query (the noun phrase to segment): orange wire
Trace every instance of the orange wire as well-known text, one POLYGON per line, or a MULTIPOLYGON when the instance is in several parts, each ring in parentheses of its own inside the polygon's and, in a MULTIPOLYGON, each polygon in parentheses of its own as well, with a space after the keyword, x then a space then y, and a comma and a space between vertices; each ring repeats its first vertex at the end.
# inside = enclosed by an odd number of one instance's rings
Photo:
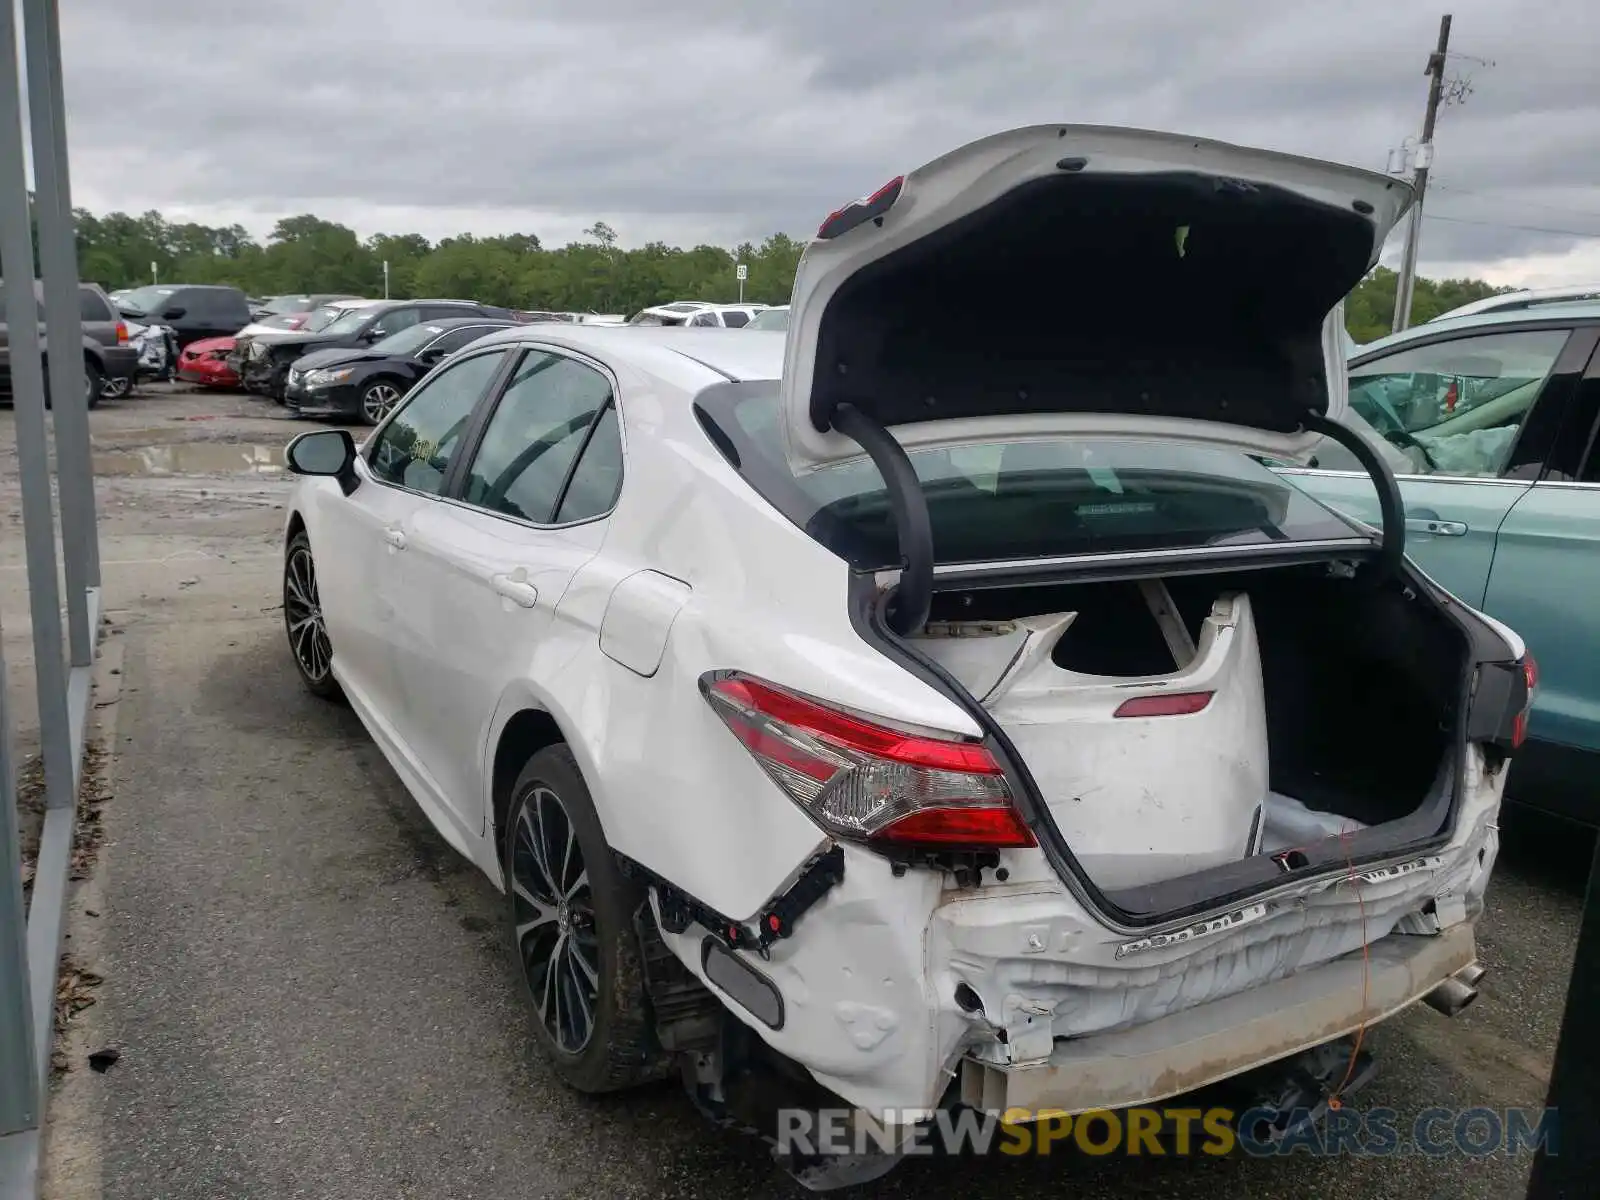
MULTIPOLYGON (((1361 1022, 1358 1026, 1350 1058, 1345 1075, 1329 1097, 1328 1104, 1329 1111, 1339 1111, 1342 1107, 1341 1094, 1350 1081, 1357 1064, 1367 1026, 1366 1015, 1370 999, 1370 953, 1367 939, 1366 916, 1363 895, 1357 883, 1356 891, 1362 926, 1362 948, 1363 962, 1361 1022)), ((1352 831, 1347 829, 1339 834, 1340 844, 1346 847, 1346 859, 1349 872, 1347 878, 1351 883, 1356 883, 1356 872, 1352 857, 1348 851, 1347 838, 1352 831)))

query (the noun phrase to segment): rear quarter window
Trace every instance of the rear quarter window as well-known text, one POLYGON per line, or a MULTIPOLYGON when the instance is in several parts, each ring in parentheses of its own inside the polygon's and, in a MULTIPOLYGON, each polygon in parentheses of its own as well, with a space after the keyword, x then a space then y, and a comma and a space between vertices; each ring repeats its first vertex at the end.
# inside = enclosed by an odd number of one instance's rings
POLYGON ((92 289, 82 288, 79 293, 80 301, 80 321, 85 322, 107 323, 117 319, 106 299, 92 289))
MULTIPOLYGON (((928 503, 936 558, 939 563, 998 561, 1116 552, 1361 537, 1354 526, 1243 453, 1191 445, 1059 438, 1033 441, 1001 441, 912 452, 911 459, 928 503)), ((757 492, 804 531, 858 568, 893 566, 899 558, 893 515, 881 475, 869 459, 854 460, 797 478, 783 457, 777 393, 770 385, 730 384, 707 389, 697 400, 697 412, 712 441, 757 492)))

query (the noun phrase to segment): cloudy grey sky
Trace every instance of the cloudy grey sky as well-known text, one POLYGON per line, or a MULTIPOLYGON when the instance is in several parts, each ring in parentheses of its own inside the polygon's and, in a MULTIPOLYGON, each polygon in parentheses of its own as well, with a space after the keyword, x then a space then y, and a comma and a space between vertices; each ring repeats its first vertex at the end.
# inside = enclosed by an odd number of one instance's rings
MULTIPOLYGON (((261 0, 233 5, 207 0, 69 0, 61 5, 75 203, 95 211, 160 209, 171 218, 240 223, 260 235, 280 216, 309 211, 370 232, 535 232, 549 244, 569 240, 598 218, 613 224, 624 242, 731 243, 780 230, 806 236, 831 208, 962 142, 1015 125, 1060 120, 1172 129, 1383 168, 1390 148, 1420 131, 1427 59, 1446 0, 1343 0, 1314 6, 1268 0, 986 0, 684 0, 467 0, 261 0)), ((1482 274, 1501 282, 1543 284, 1600 278, 1600 36, 1591 0, 1454 0, 1451 74, 1471 79, 1471 94, 1442 113, 1421 259, 1427 274, 1482 274)))

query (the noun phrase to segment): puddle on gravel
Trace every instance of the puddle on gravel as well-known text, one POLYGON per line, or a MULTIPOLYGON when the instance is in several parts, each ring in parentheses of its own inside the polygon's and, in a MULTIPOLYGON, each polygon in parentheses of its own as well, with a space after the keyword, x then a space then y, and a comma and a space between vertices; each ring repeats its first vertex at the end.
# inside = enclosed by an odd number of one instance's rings
POLYGON ((284 447, 280 445, 252 445, 205 443, 178 443, 98 452, 92 457, 96 475, 115 476, 165 476, 218 474, 281 475, 284 470, 284 447))

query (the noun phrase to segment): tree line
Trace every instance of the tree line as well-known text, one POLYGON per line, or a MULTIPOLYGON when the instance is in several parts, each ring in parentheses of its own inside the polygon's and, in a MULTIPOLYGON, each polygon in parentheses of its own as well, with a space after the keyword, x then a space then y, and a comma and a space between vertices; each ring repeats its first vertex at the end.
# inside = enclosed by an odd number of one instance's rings
MULTIPOLYGON (((252 296, 313 292, 340 292, 369 296, 383 295, 383 263, 389 263, 389 294, 397 298, 428 296, 471 298, 513 308, 630 313, 648 305, 679 299, 731 301, 737 298, 736 265, 747 266, 746 300, 769 303, 787 302, 803 244, 783 233, 730 249, 707 245, 684 249, 655 242, 631 249, 620 247, 616 231, 600 221, 586 230, 583 240, 547 249, 534 233, 479 237, 467 233, 432 243, 419 234, 379 234, 363 239, 348 227, 310 215, 284 218, 260 244, 244 228, 168 222, 160 213, 95 215, 78 209, 76 221, 80 273, 110 290, 151 282, 151 263, 162 282, 233 284, 252 296)), ((1396 287, 1395 272, 1379 267, 1354 290, 1346 302, 1346 326, 1358 344, 1372 341, 1390 331, 1396 287)), ((1412 323, 1502 290, 1478 279, 1416 280, 1412 323)))
POLYGON ((582 241, 547 249, 533 233, 483 237, 464 234, 431 243, 419 234, 379 234, 363 239, 348 227, 307 214, 280 220, 262 244, 242 228, 167 222, 160 213, 95 215, 80 209, 75 214, 80 276, 110 290, 152 283, 152 263, 160 282, 234 285, 253 296, 315 292, 383 296, 385 261, 391 297, 461 297, 514 308, 629 313, 651 304, 680 299, 733 302, 740 295, 735 266, 746 266, 745 300, 769 303, 787 302, 803 244, 782 233, 730 249, 704 244, 687 250, 655 242, 630 250, 619 246, 617 233, 601 221, 588 228, 582 241))

